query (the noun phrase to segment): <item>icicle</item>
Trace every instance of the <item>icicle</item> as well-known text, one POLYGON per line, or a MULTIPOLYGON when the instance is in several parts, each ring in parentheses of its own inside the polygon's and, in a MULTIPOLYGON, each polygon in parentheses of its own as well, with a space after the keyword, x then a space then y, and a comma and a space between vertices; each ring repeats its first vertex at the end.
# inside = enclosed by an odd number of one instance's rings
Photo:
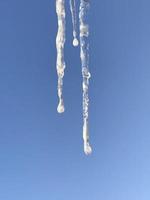
POLYGON ((65 67, 64 54, 65 35, 65 0, 56 0, 56 10, 58 21, 58 30, 56 40, 57 57, 56 66, 58 78, 58 91, 59 103, 57 109, 58 112, 60 113, 64 112, 65 108, 64 107, 63 97, 62 93, 63 87, 63 79, 65 67))
POLYGON ((84 151, 86 155, 90 154, 92 151, 92 150, 89 143, 89 138, 88 121, 88 113, 89 99, 88 95, 89 79, 91 75, 90 76, 89 67, 89 45, 88 41, 89 31, 89 27, 87 23, 87 12, 89 8, 89 0, 80 0, 80 9, 79 14, 80 32, 80 54, 82 69, 83 83, 82 87, 83 85, 83 133, 84 147, 84 151))
POLYGON ((70 0, 70 8, 72 17, 73 31, 73 46, 78 46, 79 43, 77 37, 77 18, 76 9, 76 5, 75 0, 70 0))

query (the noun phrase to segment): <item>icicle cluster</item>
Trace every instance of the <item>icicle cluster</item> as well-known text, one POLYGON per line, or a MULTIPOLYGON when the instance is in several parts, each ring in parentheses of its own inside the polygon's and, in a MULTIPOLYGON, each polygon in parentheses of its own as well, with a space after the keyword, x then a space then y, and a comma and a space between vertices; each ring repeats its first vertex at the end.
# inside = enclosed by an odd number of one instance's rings
MULTIPOLYGON (((90 74, 89 69, 89 45, 88 41, 89 31, 89 27, 87 23, 87 13, 90 5, 89 0, 80 0, 79 19, 80 41, 80 54, 82 71, 83 81, 82 85, 83 89, 83 135, 84 147, 84 151, 86 155, 91 154, 92 150, 89 143, 89 137, 88 118, 88 112, 89 102, 88 91, 90 74)), ((56 11, 58 19, 58 31, 56 39, 57 57, 57 61, 56 66, 58 77, 58 91, 59 103, 57 109, 58 112, 60 113, 64 112, 64 105, 62 93, 63 83, 63 79, 65 67, 64 55, 65 33, 65 0, 56 0, 56 11)), ((72 17, 73 31, 73 45, 77 47, 79 43, 77 37, 77 23, 76 0, 70 0, 70 8, 72 17)))

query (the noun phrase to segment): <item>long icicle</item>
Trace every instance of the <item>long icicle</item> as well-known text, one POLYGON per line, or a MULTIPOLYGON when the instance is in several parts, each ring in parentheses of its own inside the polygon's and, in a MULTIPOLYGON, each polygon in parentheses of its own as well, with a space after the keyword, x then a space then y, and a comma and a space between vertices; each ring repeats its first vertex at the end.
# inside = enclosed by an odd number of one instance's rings
POLYGON ((84 147, 84 151, 86 155, 90 154, 92 151, 92 150, 89 143, 89 136, 88 119, 88 115, 89 99, 88 95, 89 79, 91 76, 89 70, 89 45, 88 41, 89 31, 89 27, 87 23, 87 14, 90 4, 89 0, 80 0, 80 9, 79 14, 80 32, 80 54, 82 69, 83 83, 82 88, 83 86, 83 133, 84 147))
POLYGON ((78 46, 79 43, 77 37, 77 17, 76 4, 75 0, 70 0, 70 9, 72 17, 73 31, 73 46, 78 46))
POLYGON ((62 92, 63 88, 63 80, 65 67, 64 54, 65 35, 65 0, 56 0, 56 10, 58 21, 58 30, 56 39, 56 43, 57 55, 56 67, 58 78, 58 93, 59 101, 57 109, 58 113, 63 113, 65 109, 64 106, 63 96, 62 92))

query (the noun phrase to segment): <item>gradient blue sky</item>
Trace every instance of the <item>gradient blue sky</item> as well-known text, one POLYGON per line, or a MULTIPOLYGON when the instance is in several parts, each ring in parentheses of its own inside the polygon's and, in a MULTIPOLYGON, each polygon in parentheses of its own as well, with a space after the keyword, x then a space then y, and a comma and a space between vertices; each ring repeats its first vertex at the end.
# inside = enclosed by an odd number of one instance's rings
POLYGON ((82 107, 81 72, 79 56, 79 48, 72 48, 72 30, 69 6, 66 0, 67 22, 67 36, 65 49, 66 63, 66 72, 64 80, 64 93, 66 112, 62 115, 57 114, 56 110, 57 104, 57 79, 55 67, 56 54, 55 43, 55 37, 57 30, 57 25, 54 0, 32 0, 28 1, 22 0, 0 0, 0 200, 150 200, 150 194, 150 66, 150 0, 144 0, 91 0, 91 9, 89 14, 90 34, 90 69, 92 76, 90 83, 90 133, 93 153, 90 157, 86 157, 83 152, 82 139, 82 107))

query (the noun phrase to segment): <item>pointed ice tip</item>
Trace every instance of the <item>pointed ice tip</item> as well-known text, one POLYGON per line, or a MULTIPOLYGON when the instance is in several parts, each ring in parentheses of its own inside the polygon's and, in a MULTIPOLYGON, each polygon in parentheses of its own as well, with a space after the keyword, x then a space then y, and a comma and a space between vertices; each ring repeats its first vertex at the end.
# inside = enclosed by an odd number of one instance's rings
POLYGON ((75 46, 75 47, 79 45, 78 39, 76 38, 74 38, 73 41, 73 46, 75 46))
POLYGON ((89 144, 85 144, 84 147, 84 152, 86 155, 90 155, 92 153, 92 149, 89 144))
POLYGON ((59 113, 63 113, 65 111, 64 104, 61 102, 59 102, 57 109, 58 114, 59 113))

